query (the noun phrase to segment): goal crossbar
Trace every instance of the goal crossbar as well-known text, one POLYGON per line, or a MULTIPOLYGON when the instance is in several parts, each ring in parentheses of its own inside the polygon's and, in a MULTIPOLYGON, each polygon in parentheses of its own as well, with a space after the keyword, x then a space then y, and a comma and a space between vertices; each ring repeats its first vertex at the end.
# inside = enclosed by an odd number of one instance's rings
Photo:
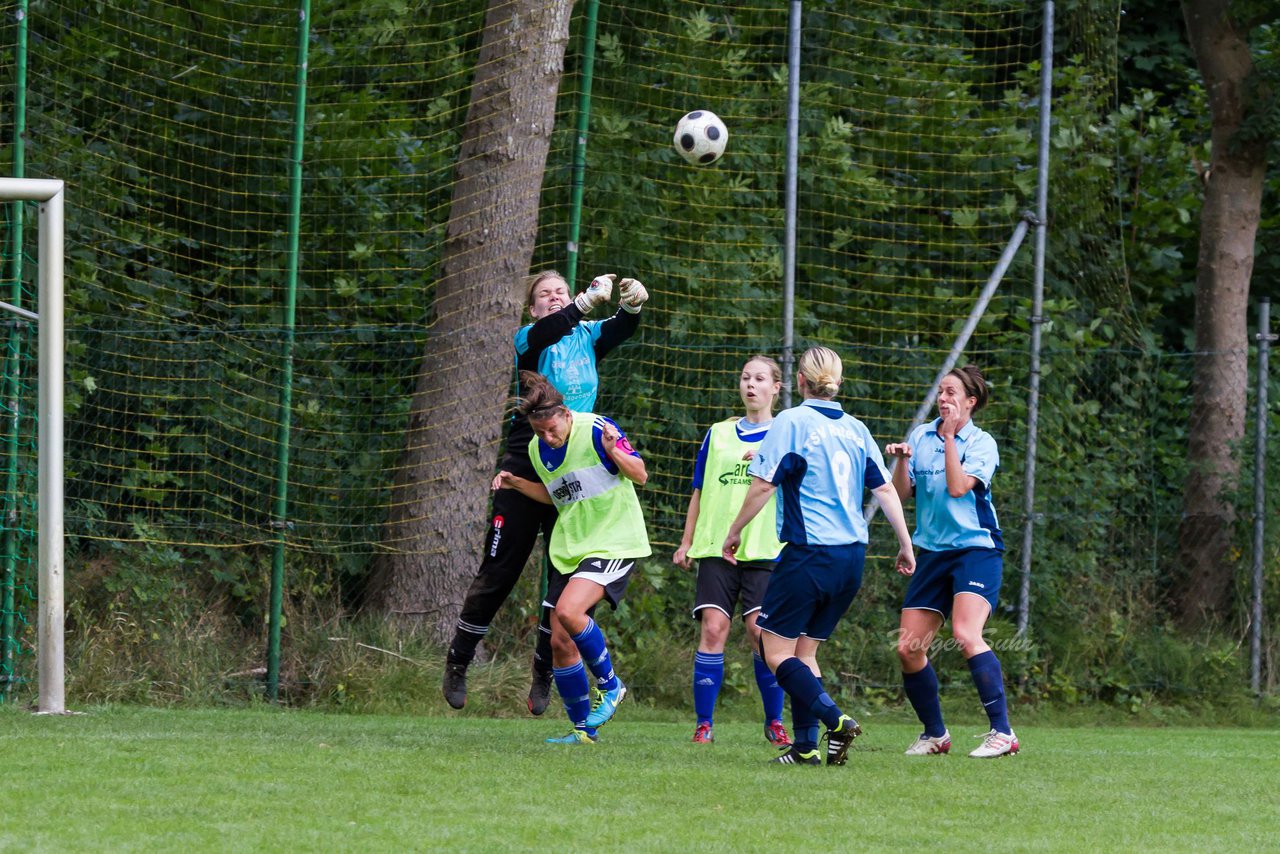
POLYGON ((65 714, 64 628, 63 407, 64 348, 63 302, 64 254, 64 181, 49 179, 0 178, 0 201, 29 201, 39 203, 37 312, 0 302, 0 310, 38 323, 38 427, 37 450, 38 484, 38 626, 37 630, 38 712, 42 714, 65 714))

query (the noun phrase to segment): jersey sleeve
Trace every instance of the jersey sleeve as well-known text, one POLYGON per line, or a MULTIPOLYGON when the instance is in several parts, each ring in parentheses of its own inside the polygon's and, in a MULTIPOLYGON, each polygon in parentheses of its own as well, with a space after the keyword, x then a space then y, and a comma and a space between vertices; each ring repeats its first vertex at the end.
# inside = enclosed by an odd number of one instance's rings
POLYGON ((603 416, 597 416, 593 423, 592 434, 593 446, 600 461, 611 474, 618 474, 619 470, 615 462, 610 457, 603 446, 603 429, 606 424, 611 425, 618 430, 619 436, 616 444, 618 448, 631 455, 639 458, 640 456, 630 444, 625 433, 613 420, 603 416))
POLYGON ((709 429, 704 437, 696 458, 693 478, 691 490, 701 490, 705 473, 705 468, 711 434, 709 429))
POLYGON ((605 358, 611 351, 631 337, 638 328, 640 320, 640 313, 630 313, 620 307, 612 317, 598 322, 597 331, 592 339, 597 362, 605 358))
POLYGON ((525 355, 529 350, 529 335, 532 325, 526 325, 519 328, 514 335, 514 345, 517 357, 525 355))
POLYGON ((864 444, 867 449, 866 456, 866 465, 864 473, 864 485, 868 490, 873 490, 889 482, 890 476, 884 463, 882 451, 867 427, 860 423, 864 444))
POLYGON ((582 319, 582 312, 572 301, 569 304, 557 311, 539 319, 532 324, 521 328, 517 335, 516 347, 518 356, 532 350, 535 358, 570 334, 582 319))
POLYGON ((985 488, 990 489, 991 480, 999 466, 999 457, 998 448, 994 439, 987 432, 979 430, 965 449, 962 464, 962 468, 965 473, 977 479, 985 488))

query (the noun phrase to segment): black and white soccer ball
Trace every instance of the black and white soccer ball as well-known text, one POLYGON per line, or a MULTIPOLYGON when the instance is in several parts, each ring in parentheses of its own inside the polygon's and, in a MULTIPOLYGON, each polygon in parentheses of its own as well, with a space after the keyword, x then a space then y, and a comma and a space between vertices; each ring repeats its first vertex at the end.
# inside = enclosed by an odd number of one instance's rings
POLYGON ((712 112, 705 110, 695 110, 684 115, 677 124, 674 136, 674 148, 689 163, 702 166, 708 165, 718 160, 724 153, 728 138, 728 131, 722 120, 712 112))

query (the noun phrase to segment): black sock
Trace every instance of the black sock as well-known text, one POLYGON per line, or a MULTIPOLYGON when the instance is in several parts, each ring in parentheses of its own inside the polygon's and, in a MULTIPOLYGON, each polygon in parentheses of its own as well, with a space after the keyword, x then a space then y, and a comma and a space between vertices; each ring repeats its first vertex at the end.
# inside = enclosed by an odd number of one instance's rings
POLYGON ((478 632, 469 630, 459 626, 455 632, 447 653, 447 663, 453 665, 468 666, 474 658, 477 647, 487 632, 487 627, 478 632))

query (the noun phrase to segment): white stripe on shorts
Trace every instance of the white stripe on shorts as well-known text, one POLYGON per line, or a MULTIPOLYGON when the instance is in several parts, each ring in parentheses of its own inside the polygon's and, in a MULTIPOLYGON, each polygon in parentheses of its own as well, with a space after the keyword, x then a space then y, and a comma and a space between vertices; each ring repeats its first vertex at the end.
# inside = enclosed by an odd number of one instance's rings
POLYGON ((582 578, 605 587, 627 575, 634 566, 634 561, 625 561, 618 559, 601 560, 590 561, 593 569, 585 571, 581 569, 572 574, 571 578, 582 578), (593 568, 598 565, 598 569, 593 568))

